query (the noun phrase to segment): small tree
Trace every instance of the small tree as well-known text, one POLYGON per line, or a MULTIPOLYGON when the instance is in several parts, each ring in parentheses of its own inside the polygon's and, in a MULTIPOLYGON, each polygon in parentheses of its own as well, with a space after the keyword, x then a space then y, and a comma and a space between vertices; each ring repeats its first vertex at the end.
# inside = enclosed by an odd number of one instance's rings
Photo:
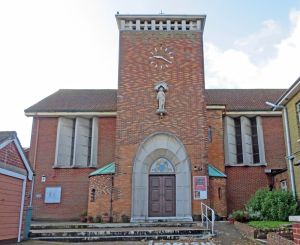
POLYGON ((250 219, 255 220, 288 220, 288 216, 296 214, 297 208, 297 203, 290 192, 285 191, 277 190, 270 191, 266 189, 259 189, 255 194, 248 202, 246 205, 246 209, 249 213, 250 219))

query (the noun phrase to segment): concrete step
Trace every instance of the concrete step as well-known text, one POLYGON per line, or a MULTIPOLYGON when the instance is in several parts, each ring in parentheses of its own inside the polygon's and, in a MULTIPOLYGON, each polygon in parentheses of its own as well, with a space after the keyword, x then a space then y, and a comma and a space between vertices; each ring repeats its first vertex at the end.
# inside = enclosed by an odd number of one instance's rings
POLYGON ((184 239, 188 240, 195 239, 199 240, 203 239, 207 239, 212 235, 208 234, 192 234, 186 235, 174 234, 170 235, 162 234, 158 234, 154 235, 146 235, 116 236, 83 236, 75 237, 77 236, 65 237, 57 237, 53 236, 47 237, 39 237, 29 238, 32 240, 46 241, 53 242, 92 242, 92 241, 96 242, 115 241, 113 242, 120 241, 136 241, 165 240, 169 240, 167 241, 176 240, 184 240, 184 239))
POLYGON ((32 222, 31 226, 31 230, 53 229, 78 229, 99 228, 115 228, 136 227, 202 227, 202 226, 201 222, 169 222, 135 223, 91 223, 71 222, 32 222))
MULTIPOLYGON (((208 230, 198 226, 187 227, 181 226, 168 226, 164 227, 160 226, 145 226, 140 226, 129 224, 126 228, 119 224, 109 224, 114 225, 113 227, 99 226, 103 224, 96 224, 99 225, 95 227, 96 223, 87 225, 83 228, 68 228, 65 225, 63 229, 54 226, 50 226, 55 229, 44 228, 42 229, 32 229, 30 233, 30 238, 34 240, 65 242, 74 242, 97 241, 129 241, 152 240, 158 240, 162 239, 167 240, 175 240, 186 237, 191 238, 191 237, 199 239, 209 236, 209 232, 208 230), (93 228, 88 226, 93 225, 93 228)), ((70 226, 74 227, 74 224, 70 226)))

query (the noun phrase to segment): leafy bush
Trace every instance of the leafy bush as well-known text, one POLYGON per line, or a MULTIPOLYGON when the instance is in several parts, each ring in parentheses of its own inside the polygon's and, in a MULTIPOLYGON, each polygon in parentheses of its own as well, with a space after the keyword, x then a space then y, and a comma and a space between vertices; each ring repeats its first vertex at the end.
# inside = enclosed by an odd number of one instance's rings
POLYGON ((249 201, 246 205, 246 209, 248 212, 251 220, 288 220, 288 216, 296 214, 297 208, 297 203, 290 192, 285 191, 277 190, 270 191, 266 189, 259 189, 255 194, 249 201))
POLYGON ((94 217, 94 221, 95 223, 99 223, 103 220, 102 219, 101 215, 96 215, 98 216, 94 217))
POLYGON ((128 215, 124 214, 121 216, 121 219, 124 224, 125 223, 129 223, 130 221, 130 219, 128 215))
POLYGON ((239 210, 235 211, 229 216, 229 217, 237 221, 242 222, 247 222, 249 219, 249 215, 247 211, 239 210))

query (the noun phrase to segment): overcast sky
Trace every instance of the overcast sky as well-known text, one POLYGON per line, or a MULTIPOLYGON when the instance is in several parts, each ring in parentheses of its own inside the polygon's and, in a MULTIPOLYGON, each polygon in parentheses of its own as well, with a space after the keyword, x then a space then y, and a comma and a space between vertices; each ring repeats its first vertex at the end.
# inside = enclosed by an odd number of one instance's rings
POLYGON ((115 18, 117 10, 122 14, 157 14, 161 12, 168 14, 206 14, 207 18, 204 32, 205 72, 207 88, 288 88, 300 75, 300 0, 150 0, 100 0, 96 1, 80 0, 53 0, 49 1, 37 0, 0 0, 0 82, 1 86, 0 101, 1 118, 0 123, 0 131, 13 130, 17 132, 23 146, 29 146, 31 130, 31 119, 25 117, 24 110, 45 97, 61 88, 88 88, 92 89, 117 88, 118 48, 118 30, 115 18))

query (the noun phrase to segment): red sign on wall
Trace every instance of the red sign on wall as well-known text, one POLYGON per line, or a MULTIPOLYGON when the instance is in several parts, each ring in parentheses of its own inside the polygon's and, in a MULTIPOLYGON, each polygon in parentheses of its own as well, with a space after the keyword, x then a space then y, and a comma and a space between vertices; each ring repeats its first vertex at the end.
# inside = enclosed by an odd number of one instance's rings
POLYGON ((207 199, 207 177, 205 176, 194 176, 193 179, 193 192, 194 200, 203 200, 207 199))

